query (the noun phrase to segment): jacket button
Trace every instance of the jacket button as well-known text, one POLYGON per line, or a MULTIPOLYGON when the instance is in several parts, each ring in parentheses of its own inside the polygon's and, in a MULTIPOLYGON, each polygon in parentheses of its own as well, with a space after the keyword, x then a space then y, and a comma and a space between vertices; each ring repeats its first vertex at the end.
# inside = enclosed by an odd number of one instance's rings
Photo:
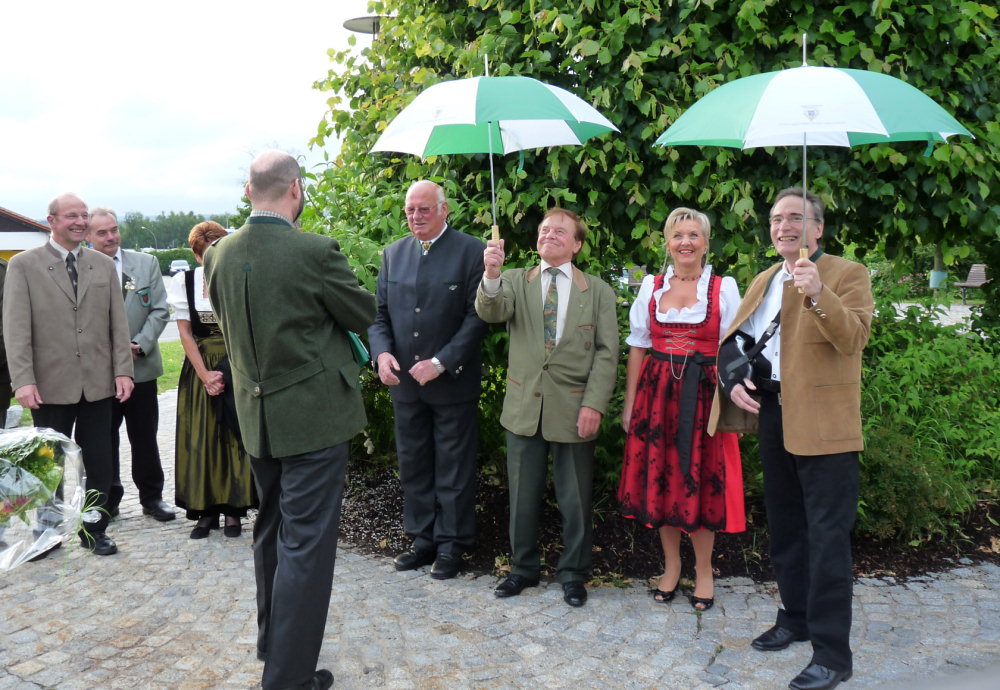
POLYGON ((258 397, 261 393, 261 390, 259 386, 255 386, 253 390, 253 394, 258 397))
POLYGON ((413 337, 415 338, 419 337, 419 333, 420 332, 416 331, 413 333, 413 337))
POLYGON ((420 359, 419 355, 414 355, 414 361, 419 361, 420 359))
POLYGON ((417 313, 420 313, 421 309, 418 307, 416 307, 414 311, 417 313))
POLYGON ((77 329, 78 334, 79 333, 81 333, 84 331, 81 329, 77 329))
POLYGON ((535 398, 541 397, 541 393, 539 392, 535 392, 534 395, 535 398))
POLYGON ((542 369, 543 371, 547 371, 549 367, 548 367, 547 363, 546 365, 543 365, 542 369))

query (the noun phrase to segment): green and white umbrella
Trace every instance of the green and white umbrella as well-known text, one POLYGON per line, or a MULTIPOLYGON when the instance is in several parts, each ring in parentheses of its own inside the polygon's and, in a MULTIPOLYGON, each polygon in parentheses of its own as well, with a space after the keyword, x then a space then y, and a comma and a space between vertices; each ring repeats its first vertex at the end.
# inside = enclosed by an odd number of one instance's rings
POLYGON ((800 67, 745 77, 719 87, 699 100, 680 116, 654 143, 658 145, 688 145, 721 146, 745 149, 773 146, 803 146, 803 189, 807 189, 807 148, 816 145, 849 147, 857 145, 901 141, 945 142, 952 135, 972 136, 968 130, 925 94, 905 82, 884 74, 858 70, 804 65, 800 67))
POLYGON ((492 154, 544 147, 581 144, 591 137, 618 129, 594 108, 569 91, 523 76, 479 77, 437 83, 423 91, 393 119, 370 151, 402 152, 425 157, 443 154, 490 153, 491 190, 495 223, 496 209, 492 154))
POLYGON ((845 147, 895 141, 944 142, 950 135, 972 135, 940 106, 916 88, 896 78, 875 72, 827 67, 804 66, 742 78, 717 88, 694 104, 655 141, 661 145, 695 144, 724 146, 745 149, 766 146, 828 145, 845 147))

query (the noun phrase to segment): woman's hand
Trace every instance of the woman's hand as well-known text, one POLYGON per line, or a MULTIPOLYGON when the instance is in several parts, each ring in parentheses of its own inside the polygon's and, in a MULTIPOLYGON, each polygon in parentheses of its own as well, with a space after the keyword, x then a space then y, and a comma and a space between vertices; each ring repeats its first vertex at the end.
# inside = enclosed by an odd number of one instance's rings
POLYGON ((216 396, 223 393, 225 389, 223 375, 220 371, 210 370, 202 378, 202 382, 208 395, 211 396, 216 396))

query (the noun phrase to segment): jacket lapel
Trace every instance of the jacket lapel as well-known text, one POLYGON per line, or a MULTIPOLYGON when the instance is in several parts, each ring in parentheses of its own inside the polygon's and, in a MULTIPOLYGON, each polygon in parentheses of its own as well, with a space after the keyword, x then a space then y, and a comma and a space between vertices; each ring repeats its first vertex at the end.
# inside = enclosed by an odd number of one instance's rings
POLYGON ((585 294, 588 288, 584 274, 573 265, 572 270, 573 276, 562 335, 555 349, 559 348, 566 339, 573 334, 581 322, 586 304, 585 294))
POLYGON ((528 323, 531 330, 531 342, 544 353, 544 335, 543 312, 541 289, 541 269, 539 265, 526 270, 525 276, 526 284, 526 297, 529 307, 528 312, 529 316, 528 323))
MULTIPOLYGON (((50 246, 46 246, 50 254, 49 273, 58 286, 71 302, 76 303, 77 299, 74 293, 65 262, 56 250, 50 246)), ((78 288, 79 286, 79 280, 82 275, 83 269, 82 265, 78 265, 78 288)))

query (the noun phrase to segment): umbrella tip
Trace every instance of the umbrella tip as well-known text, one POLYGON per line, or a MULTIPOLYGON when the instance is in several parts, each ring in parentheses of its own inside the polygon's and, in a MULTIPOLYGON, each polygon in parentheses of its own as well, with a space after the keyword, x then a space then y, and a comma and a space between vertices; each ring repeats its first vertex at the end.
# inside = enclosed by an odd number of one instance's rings
POLYGON ((803 31, 802 36, 802 66, 808 66, 807 59, 807 33, 803 31))

